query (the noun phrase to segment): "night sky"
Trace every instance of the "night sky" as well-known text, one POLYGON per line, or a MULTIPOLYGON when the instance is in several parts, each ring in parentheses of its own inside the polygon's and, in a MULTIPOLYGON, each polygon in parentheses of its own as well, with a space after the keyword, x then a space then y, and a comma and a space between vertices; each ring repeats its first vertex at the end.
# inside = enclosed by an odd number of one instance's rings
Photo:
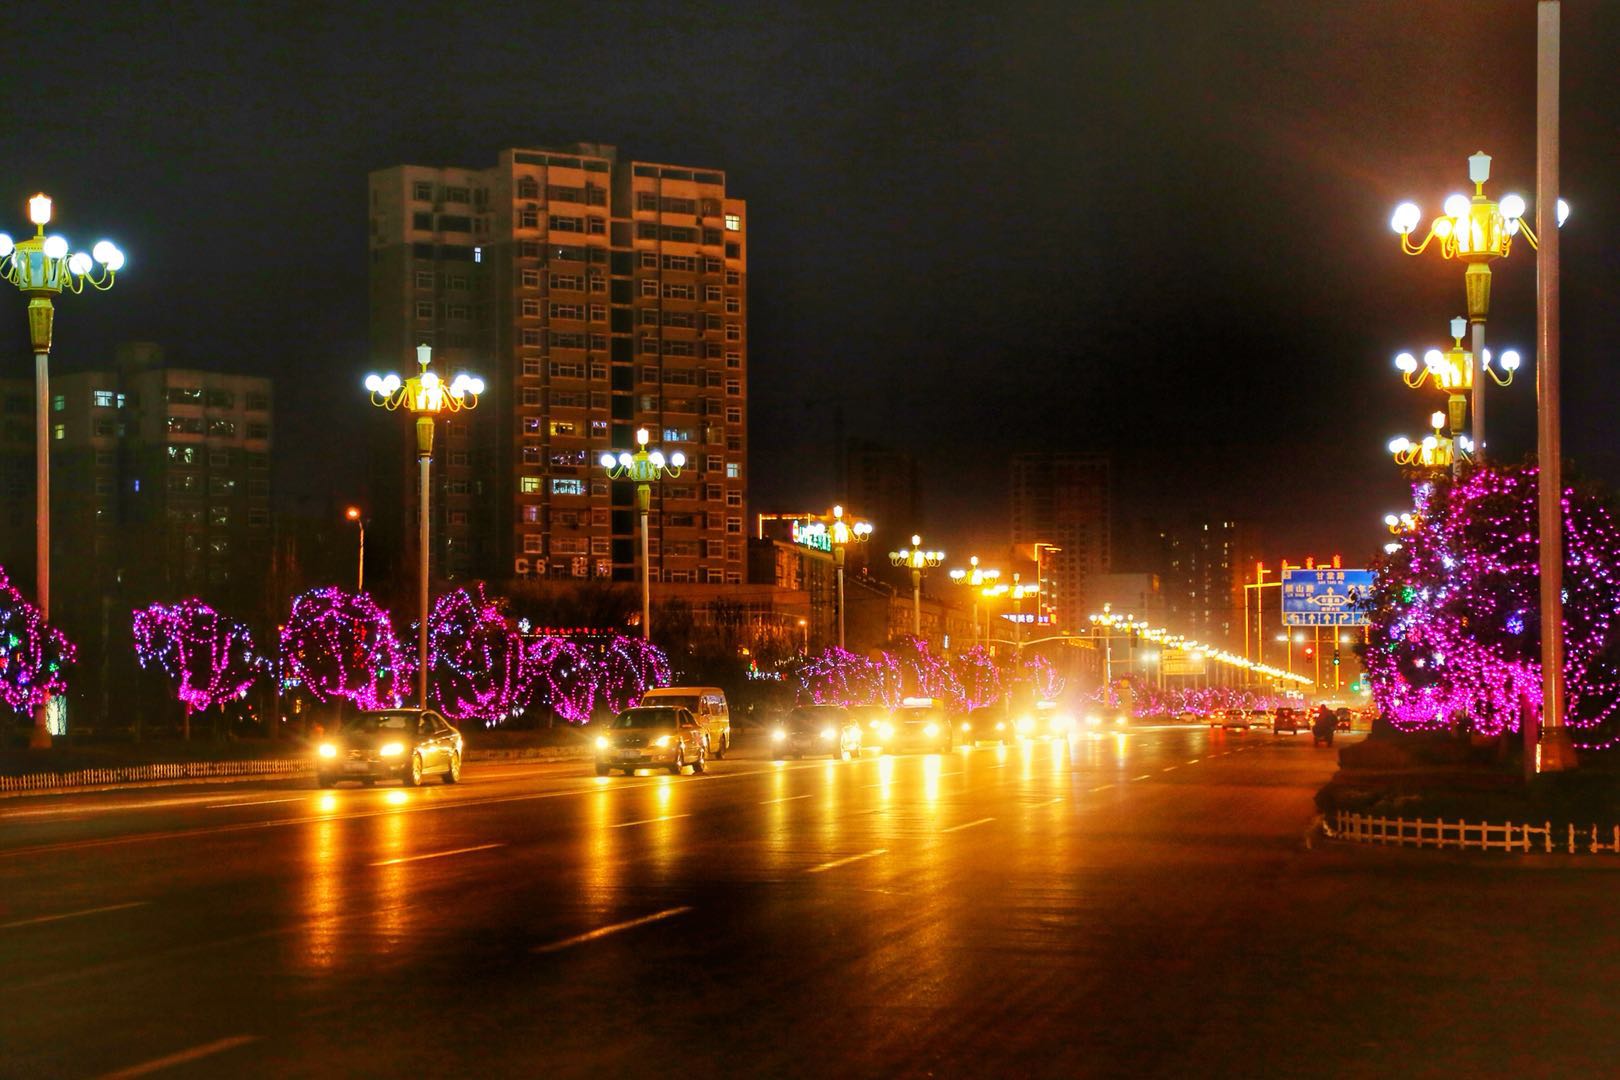
MULTIPOLYGON (((117 340, 157 339, 184 361, 277 378, 280 499, 306 510, 343 498, 368 356, 365 174, 396 163, 490 165, 500 148, 602 140, 635 157, 724 168, 750 209, 752 503, 755 509, 826 505, 835 494, 832 416, 841 403, 848 432, 913 450, 923 465, 932 545, 1005 542, 1007 455, 1030 448, 1110 449, 1117 457, 1119 513, 1154 514, 1188 506, 1269 526, 1277 554, 1371 551, 1404 488, 1383 446, 1392 434, 1418 432, 1439 397, 1403 389, 1389 360, 1398 349, 1442 344, 1447 319, 1463 311, 1461 265, 1402 256, 1386 222, 1395 203, 1411 197, 1432 216, 1445 194, 1465 189, 1467 154, 1494 154, 1492 192, 1519 191, 1534 203, 1534 2, 1297 2, 1069 2, 1054 4, 415 5, 125 4, 13 9, 0 141, 0 227, 23 231, 26 196, 41 188, 56 197, 59 229, 77 243, 113 236, 131 259, 114 292, 62 302, 54 363, 63 371, 106 364, 117 340)), ((1620 177, 1620 4, 1571 0, 1564 5, 1564 193, 1575 209, 1564 235, 1566 447, 1584 475, 1620 481, 1609 341, 1620 327, 1612 302, 1620 224, 1612 194, 1620 177)), ((1534 256, 1522 241, 1496 272, 1491 341, 1533 357, 1534 256)), ((1534 447, 1532 379, 1494 397, 1492 446, 1512 460, 1534 447)), ((0 325, 5 373, 29 373, 23 302, 0 325)))

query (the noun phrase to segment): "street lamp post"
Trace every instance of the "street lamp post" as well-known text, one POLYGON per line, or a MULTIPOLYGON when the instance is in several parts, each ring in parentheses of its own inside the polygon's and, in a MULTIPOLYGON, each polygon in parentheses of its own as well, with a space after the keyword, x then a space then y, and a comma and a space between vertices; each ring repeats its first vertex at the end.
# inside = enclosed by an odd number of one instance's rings
MULTIPOLYGON (((36 474, 36 601, 42 621, 49 617, 50 539, 49 461, 50 430, 48 361, 52 343, 54 319, 54 298, 64 292, 80 294, 87 285, 101 292, 111 288, 126 259, 120 250, 107 239, 94 244, 91 254, 69 251, 69 242, 61 235, 44 233, 52 215, 52 200, 41 192, 29 200, 29 216, 36 229, 35 235, 14 243, 8 234, 0 233, 0 274, 27 297, 31 347, 35 358, 36 390, 35 424, 36 474)), ((49 748, 49 699, 43 699, 36 710, 30 747, 49 748)))
POLYGON ((1414 470, 1430 469, 1437 470, 1453 468, 1459 456, 1474 450, 1475 445, 1468 435, 1458 433, 1454 439, 1443 433, 1448 419, 1446 412, 1435 411, 1430 418, 1432 433, 1415 442, 1402 435, 1391 440, 1387 447, 1397 465, 1414 470))
POLYGON ((923 569, 939 567, 946 555, 943 551, 921 549, 921 536, 913 534, 911 547, 890 553, 891 563, 896 566, 905 566, 910 568, 914 594, 914 608, 913 631, 915 637, 921 639, 920 604, 922 573, 923 569))
MULTIPOLYGON (((949 571, 949 577, 953 584, 971 587, 973 599, 972 614, 975 641, 976 645, 980 639, 979 614, 979 599, 987 594, 985 590, 999 580, 1000 573, 998 569, 981 568, 979 557, 975 555, 970 557, 968 569, 956 568, 949 571)), ((983 636, 989 638, 988 627, 983 636)))
POLYGON ((845 579, 846 549, 849 543, 866 543, 875 528, 871 523, 863 520, 845 521, 843 507, 836 504, 833 508, 833 521, 829 537, 833 552, 836 575, 837 598, 838 643, 840 649, 845 649, 845 579))
POLYGON ((428 708, 428 656, 430 573, 430 465, 432 454, 435 418, 441 412, 457 412, 475 408, 485 388, 482 378, 459 372, 448 386, 430 369, 432 347, 423 343, 416 348, 420 372, 403 380, 392 372, 384 376, 369 374, 364 381, 373 405, 391 411, 403 408, 416 415, 415 427, 419 468, 419 587, 418 696, 421 708, 428 708))
MULTIPOLYGON (((1445 199, 1442 214, 1433 220, 1423 241, 1414 243, 1411 237, 1423 214, 1411 201, 1397 206, 1391 219, 1391 228, 1400 235, 1403 252, 1416 257, 1435 242, 1442 257, 1465 263, 1465 291, 1468 319, 1472 329, 1472 356, 1485 358, 1485 323, 1489 312, 1492 262, 1509 254, 1513 237, 1522 231, 1534 250, 1541 241, 1523 217, 1527 207, 1522 196, 1508 193, 1499 203, 1486 196, 1483 189, 1490 176, 1491 156, 1481 151, 1469 157, 1469 179, 1476 185, 1473 197, 1456 192, 1445 199)), ((1485 378, 1472 380, 1472 442, 1481 461, 1485 453, 1485 378)), ((1556 207, 1559 226, 1567 216, 1568 207, 1560 198, 1556 207)))
MULTIPOLYGON (((1394 363, 1407 387, 1417 389, 1428 383, 1447 394, 1447 415, 1452 443, 1464 445, 1462 432, 1467 423, 1469 408, 1467 395, 1476 380, 1475 355, 1463 346, 1463 337, 1469 332, 1466 318, 1458 317, 1451 320, 1450 327, 1453 345, 1448 351, 1432 348, 1424 353, 1422 367, 1412 352, 1402 352, 1395 357, 1394 363)), ((1500 387, 1509 387, 1520 364, 1519 354, 1513 350, 1505 351, 1500 360, 1501 373, 1493 366, 1491 354, 1486 350, 1477 366, 1482 380, 1486 375, 1500 387)), ((1454 453, 1451 464, 1454 477, 1458 473, 1466 455, 1454 453)))
POLYGON ((638 450, 633 454, 604 452, 599 460, 611 479, 627 478, 637 485, 637 502, 639 511, 642 565, 641 583, 642 601, 641 619, 644 639, 650 641, 650 577, 649 522, 651 486, 666 474, 678 478, 685 463, 685 455, 677 450, 666 459, 660 450, 648 450, 649 432, 643 427, 636 431, 638 450))
POLYGON ((359 507, 350 505, 345 512, 346 519, 357 524, 358 530, 358 552, 357 593, 363 592, 365 552, 365 532, 366 522, 359 507))

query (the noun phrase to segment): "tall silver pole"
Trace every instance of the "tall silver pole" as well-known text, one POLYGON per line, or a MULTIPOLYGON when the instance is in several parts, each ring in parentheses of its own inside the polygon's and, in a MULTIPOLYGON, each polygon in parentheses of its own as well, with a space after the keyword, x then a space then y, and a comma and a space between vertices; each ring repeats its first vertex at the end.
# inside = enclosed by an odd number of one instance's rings
MULTIPOLYGON (((48 341, 47 348, 35 352, 36 384, 36 600, 42 622, 49 618, 50 544, 49 450, 50 446, 49 413, 48 341)), ((31 748, 49 748, 51 744, 49 725, 49 695, 42 698, 35 711, 35 721, 30 740, 31 748)))
POLYGON ((643 504, 640 516, 640 522, 642 557, 642 622, 644 639, 650 642, 650 561, 649 538, 649 509, 647 504, 650 500, 650 490, 643 485, 643 504))
POLYGON ((431 502, 430 467, 434 428, 432 416, 418 416, 416 423, 419 466, 419 506, 420 510, 418 533, 419 557, 419 597, 418 690, 419 707, 425 710, 429 707, 428 688, 429 675, 428 666, 430 572, 430 536, 431 502))
POLYGON ((357 586, 357 593, 363 592, 365 547, 365 528, 363 519, 359 524, 359 540, 357 586))
POLYGON ((1541 638, 1543 705, 1539 771, 1571 769, 1578 763, 1565 721, 1565 691, 1563 665, 1563 534, 1559 381, 1559 234, 1557 218, 1559 191, 1559 110, 1560 6, 1557 0, 1542 0, 1538 3, 1537 124, 1537 172, 1536 221, 1539 244, 1537 263, 1537 356, 1541 638))
MULTIPOLYGON (((1486 451, 1485 432, 1485 401, 1486 387, 1489 377, 1484 367, 1485 331, 1485 320, 1481 318, 1471 323, 1471 346, 1473 358, 1471 436, 1474 444, 1473 457, 1476 464, 1484 464, 1486 451)), ((1453 446, 1455 466, 1457 457, 1453 446)))
POLYGON ((914 637, 921 639, 920 618, 920 594, 921 570, 913 567, 912 573, 914 588, 914 637))
POLYGON ((835 549, 835 563, 837 586, 837 613, 838 645, 841 650, 845 649, 845 583, 844 579, 845 563, 845 551, 843 545, 838 545, 835 549))

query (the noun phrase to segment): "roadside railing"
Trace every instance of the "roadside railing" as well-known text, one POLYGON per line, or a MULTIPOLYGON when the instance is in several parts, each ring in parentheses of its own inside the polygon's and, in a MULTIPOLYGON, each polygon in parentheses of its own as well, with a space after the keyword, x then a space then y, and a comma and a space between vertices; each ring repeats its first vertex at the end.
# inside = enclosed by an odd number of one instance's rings
POLYGON ((85 769, 66 772, 34 773, 12 776, 0 776, 0 792, 39 791, 67 788, 170 780, 283 775, 309 771, 309 759, 265 759, 239 761, 166 763, 85 769))
POLYGON ((1577 829, 1572 823, 1558 831, 1548 821, 1538 825, 1523 823, 1499 823, 1435 820, 1375 816, 1336 811, 1328 833, 1332 838, 1359 843, 1442 849, 1551 853, 1557 851, 1575 854, 1620 854, 1620 825, 1600 829, 1598 825, 1577 829))

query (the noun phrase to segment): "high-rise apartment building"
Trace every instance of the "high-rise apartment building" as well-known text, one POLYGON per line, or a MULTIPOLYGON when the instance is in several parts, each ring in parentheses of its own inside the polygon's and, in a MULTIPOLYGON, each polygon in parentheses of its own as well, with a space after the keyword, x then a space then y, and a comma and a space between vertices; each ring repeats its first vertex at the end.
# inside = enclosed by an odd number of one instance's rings
MULTIPOLYGON (((441 421, 434 465, 434 568, 442 576, 635 579, 638 556, 634 486, 608 479, 597 460, 604 451, 634 450, 638 427, 666 454, 685 453, 686 469, 653 487, 651 570, 654 581, 741 584, 746 573, 747 398, 746 203, 729 195, 723 171, 621 159, 612 146, 581 144, 561 150, 503 150, 491 169, 400 165, 370 174, 371 337, 377 366, 414 371, 417 344, 431 344, 438 372, 476 372, 489 387, 478 408, 441 421)), ((409 426, 395 423, 387 456, 374 462, 373 513, 380 546, 403 550, 414 541, 414 478, 409 426)))
POLYGON ((1032 550, 1036 543, 1051 545, 1042 553, 1043 610, 1054 610, 1057 629, 1074 631, 1088 625, 1087 617, 1095 609, 1086 582, 1110 569, 1111 543, 1110 462, 1106 454, 1086 452, 1031 452, 1014 455, 1011 467, 1012 543, 1018 548, 1032 550))
POLYGON ((844 502, 859 508, 891 536, 907 536, 926 527, 922 514, 917 463, 910 454, 865 440, 851 440, 845 448, 844 502))

